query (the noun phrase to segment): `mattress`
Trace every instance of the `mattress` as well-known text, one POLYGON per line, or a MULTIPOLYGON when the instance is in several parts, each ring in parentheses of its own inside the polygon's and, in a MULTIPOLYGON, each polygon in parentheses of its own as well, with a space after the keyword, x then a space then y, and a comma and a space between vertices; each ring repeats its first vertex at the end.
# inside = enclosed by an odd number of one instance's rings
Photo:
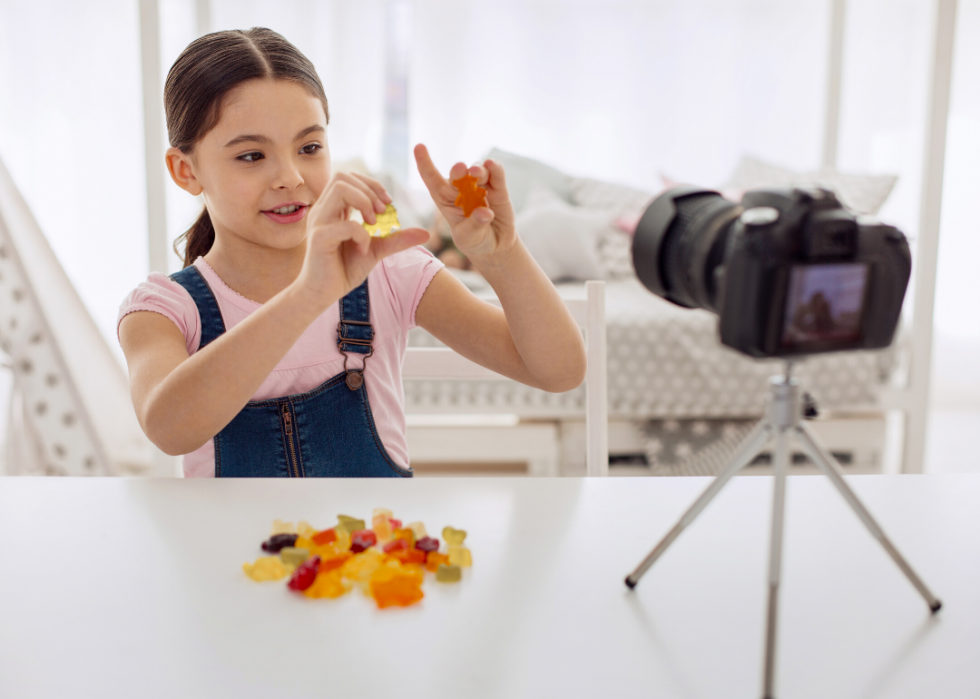
MULTIPOLYGON (((627 419, 750 417, 762 415, 768 394, 768 377, 781 371, 782 363, 777 360, 754 360, 720 345, 717 338, 717 317, 707 311, 682 309, 651 294, 634 277, 606 282, 607 359, 609 418, 627 419)), ((585 408, 585 386, 563 393, 549 393, 509 380, 404 380, 406 413, 515 413, 523 418, 558 419, 583 416, 585 408)), ((822 410, 877 410, 881 392, 897 363, 894 349, 880 351, 841 352, 814 356, 794 365, 793 374, 802 380, 803 388, 814 396, 822 410)), ((437 347, 444 345, 424 330, 416 327, 409 333, 409 346, 437 347)), ((556 285, 563 298, 585 298, 583 283, 556 285)), ((494 297, 491 289, 473 291, 488 300, 494 297)))

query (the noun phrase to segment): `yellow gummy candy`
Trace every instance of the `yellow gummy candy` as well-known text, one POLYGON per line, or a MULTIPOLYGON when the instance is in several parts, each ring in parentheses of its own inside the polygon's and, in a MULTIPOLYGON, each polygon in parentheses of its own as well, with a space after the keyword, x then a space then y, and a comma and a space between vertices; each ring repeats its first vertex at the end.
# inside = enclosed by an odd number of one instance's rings
POLYGON ((349 582, 344 579, 340 569, 335 569, 318 575, 310 587, 303 591, 303 594, 311 598, 336 598, 341 596, 350 590, 352 586, 349 582))
POLYGON ((362 223, 362 225, 369 233, 373 237, 385 238, 391 235, 395 229, 400 228, 400 223, 397 216, 397 212, 395 208, 392 204, 388 204, 384 212, 376 215, 377 222, 374 224, 362 223))
POLYGON ((442 534, 444 541, 450 546, 461 546, 465 540, 467 533, 465 530, 457 530, 450 526, 448 526, 443 529, 442 534))
POLYGON ((386 563, 373 570, 369 581, 376 582, 383 582, 392 580, 396 578, 401 578, 416 584, 421 585, 424 580, 424 572, 420 566, 413 564, 403 564, 395 559, 389 559, 386 563))
POLYGON ((297 533, 294 525, 290 522, 286 522, 277 519, 273 521, 271 533, 272 535, 281 534, 290 534, 297 533))
POLYGON ((294 569, 294 566, 284 564, 277 555, 276 556, 260 557, 253 563, 243 563, 243 570, 251 579, 259 582, 279 580, 291 574, 294 569))
POLYGON ((385 555, 373 547, 359 554, 353 556, 346 561, 340 569, 345 577, 352 581, 360 583, 367 583, 370 579, 372 574, 384 563, 385 555))
POLYGON ((470 567, 472 564, 472 559, 470 549, 460 546, 449 546, 448 551, 449 565, 457 565, 461 567, 470 567))
POLYGON ((392 530, 389 517, 382 514, 377 514, 373 517, 372 524, 372 528, 376 534, 379 542, 384 543, 388 542, 391 538, 392 530))
POLYGON ((296 531, 299 536, 311 539, 317 532, 317 530, 311 526, 307 521, 299 521, 296 526, 296 531))
POLYGON ((417 541, 427 536, 426 529, 424 525, 421 521, 416 521, 406 525, 406 528, 410 529, 413 533, 417 541))
POLYGON ((315 555, 320 556, 322 560, 325 560, 337 557, 342 552, 348 550, 340 547, 337 542, 332 542, 321 546, 314 546, 308 550, 311 557, 315 555))

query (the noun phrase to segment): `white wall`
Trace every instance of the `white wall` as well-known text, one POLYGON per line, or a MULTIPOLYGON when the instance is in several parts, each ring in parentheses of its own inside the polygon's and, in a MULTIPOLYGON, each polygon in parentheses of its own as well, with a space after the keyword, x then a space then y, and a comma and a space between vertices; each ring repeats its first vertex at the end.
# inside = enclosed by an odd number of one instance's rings
MULTIPOLYGON (((568 171, 657 190, 660 175, 712 185, 721 184, 744 152, 798 169, 816 168, 820 160, 829 0, 414 0, 410 67, 410 140, 429 142, 439 165, 476 159, 495 145, 539 158, 568 171)), ((0 151, 102 331, 115 349, 115 315, 120 300, 146 273, 146 230, 137 7, 136 0, 91 0, 81 5, 53 0, 0 0, 0 151)), ((916 236, 933 5, 932 0, 848 0, 839 163, 842 170, 899 173, 901 180, 881 216, 916 236)), ((374 167, 380 166, 384 93, 384 0, 212 0, 211 15, 214 29, 266 25, 283 33, 315 62, 331 103, 330 145, 336 160, 361 155, 374 167)), ((968 357, 974 342, 980 348, 980 293, 978 216, 972 202, 980 181, 980 46, 980 0, 960 0, 936 307, 937 338, 957 337, 968 357)), ((164 72, 196 32, 193 0, 160 0, 164 72)), ((171 240, 193 221, 201 205, 168 182, 168 227, 171 240)), ((944 362, 935 383, 940 389, 957 370, 944 362)))
POLYGON ((68 3, 49 0, 24 2, 0 1, 0 153, 65 269, 97 323, 121 359, 114 332, 117 309, 125 294, 146 276, 147 237, 137 5, 132 0, 100 0, 83 3, 68 3))

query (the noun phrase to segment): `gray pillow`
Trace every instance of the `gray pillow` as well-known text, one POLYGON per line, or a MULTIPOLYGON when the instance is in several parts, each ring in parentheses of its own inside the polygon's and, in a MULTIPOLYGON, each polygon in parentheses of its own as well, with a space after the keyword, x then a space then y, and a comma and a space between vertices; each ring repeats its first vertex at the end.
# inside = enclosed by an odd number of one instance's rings
POLYGON ((559 170, 533 159, 494 148, 486 157, 501 163, 504 167, 508 191, 516 213, 520 213, 526 205, 529 193, 536 184, 551 190, 561 199, 569 203, 573 202, 570 178, 559 170))
POLYGON ((602 278, 598 252, 599 234, 613 221, 615 214, 606 210, 577 207, 570 204, 546 187, 537 184, 529 191, 525 207, 516 219, 517 232, 534 258, 552 281, 561 281, 573 280, 582 281, 602 278))

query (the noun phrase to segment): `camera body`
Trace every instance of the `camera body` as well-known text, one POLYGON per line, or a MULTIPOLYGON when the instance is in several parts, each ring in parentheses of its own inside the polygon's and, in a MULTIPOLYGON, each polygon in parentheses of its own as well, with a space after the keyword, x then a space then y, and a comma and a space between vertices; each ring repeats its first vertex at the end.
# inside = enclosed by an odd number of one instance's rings
POLYGON ((910 252, 905 236, 894 227, 858 217, 843 208, 831 191, 819 188, 763 189, 746 192, 740 204, 725 200, 715 191, 683 186, 661 194, 641 217, 633 242, 634 267, 641 282, 654 293, 684 307, 706 309, 718 314, 721 343, 754 358, 787 357, 835 351, 882 348, 892 344, 911 270, 910 252))

